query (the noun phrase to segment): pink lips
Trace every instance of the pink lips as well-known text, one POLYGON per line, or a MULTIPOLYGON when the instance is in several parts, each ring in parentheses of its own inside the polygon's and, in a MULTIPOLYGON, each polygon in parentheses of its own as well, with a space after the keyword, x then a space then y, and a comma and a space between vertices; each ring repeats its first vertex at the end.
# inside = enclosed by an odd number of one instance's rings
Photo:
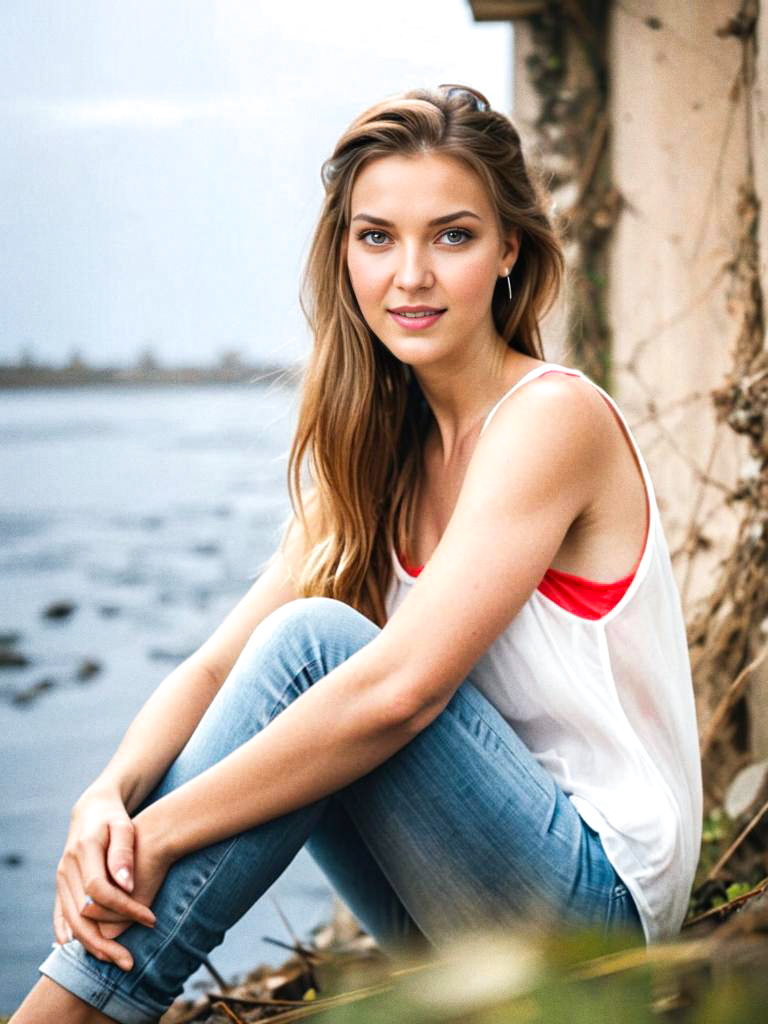
POLYGON ((411 330, 417 330, 424 329, 437 322, 444 312, 443 310, 432 315, 421 317, 407 317, 388 310, 389 315, 400 325, 411 330))

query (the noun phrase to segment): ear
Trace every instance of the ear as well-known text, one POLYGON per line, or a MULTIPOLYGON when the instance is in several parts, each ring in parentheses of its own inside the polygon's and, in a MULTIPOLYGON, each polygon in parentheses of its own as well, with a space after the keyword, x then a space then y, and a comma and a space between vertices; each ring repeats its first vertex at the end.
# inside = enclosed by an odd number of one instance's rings
POLYGON ((519 255, 521 235, 520 230, 516 228, 508 235, 504 237, 501 256, 502 264, 502 268, 499 274, 504 275, 507 271, 511 271, 519 255))

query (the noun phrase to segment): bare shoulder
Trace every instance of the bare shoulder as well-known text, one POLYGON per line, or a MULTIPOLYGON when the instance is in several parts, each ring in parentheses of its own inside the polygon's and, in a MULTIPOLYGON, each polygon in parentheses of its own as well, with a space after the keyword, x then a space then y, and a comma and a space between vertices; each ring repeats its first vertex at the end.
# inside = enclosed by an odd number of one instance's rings
POLYGON ((484 442, 484 449, 501 447, 506 449, 510 442, 515 446, 510 451, 516 455, 539 460, 545 458, 556 471, 568 466, 587 469, 597 466, 605 450, 606 438, 610 436, 614 416, 606 401, 593 383, 579 376, 553 372, 540 375, 527 382, 501 403, 478 442, 484 442))

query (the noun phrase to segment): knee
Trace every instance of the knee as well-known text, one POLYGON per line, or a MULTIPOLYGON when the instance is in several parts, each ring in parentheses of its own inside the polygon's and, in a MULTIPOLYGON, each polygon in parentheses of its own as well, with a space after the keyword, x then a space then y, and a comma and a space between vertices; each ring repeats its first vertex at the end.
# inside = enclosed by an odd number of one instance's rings
POLYGON ((329 631, 336 629, 379 629, 371 620, 343 601, 330 597, 323 596, 297 597, 283 604, 273 611, 269 618, 284 627, 298 629, 329 631))
POLYGON ((305 659, 310 658, 331 668, 334 661, 342 660, 372 639, 381 630, 374 622, 344 602, 334 598, 322 596, 299 597, 280 605, 258 624, 249 638, 249 645, 265 641, 276 645, 283 651, 297 651, 305 659))

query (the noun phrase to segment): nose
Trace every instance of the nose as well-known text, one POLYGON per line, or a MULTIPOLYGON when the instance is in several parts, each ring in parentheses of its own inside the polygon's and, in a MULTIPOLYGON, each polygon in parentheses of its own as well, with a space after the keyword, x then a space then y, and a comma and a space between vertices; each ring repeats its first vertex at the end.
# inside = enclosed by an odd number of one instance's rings
POLYGON ((434 283, 434 277, 428 252, 418 243, 404 243, 401 247, 394 282, 397 287, 406 292, 412 292, 424 288, 430 288, 434 283))

